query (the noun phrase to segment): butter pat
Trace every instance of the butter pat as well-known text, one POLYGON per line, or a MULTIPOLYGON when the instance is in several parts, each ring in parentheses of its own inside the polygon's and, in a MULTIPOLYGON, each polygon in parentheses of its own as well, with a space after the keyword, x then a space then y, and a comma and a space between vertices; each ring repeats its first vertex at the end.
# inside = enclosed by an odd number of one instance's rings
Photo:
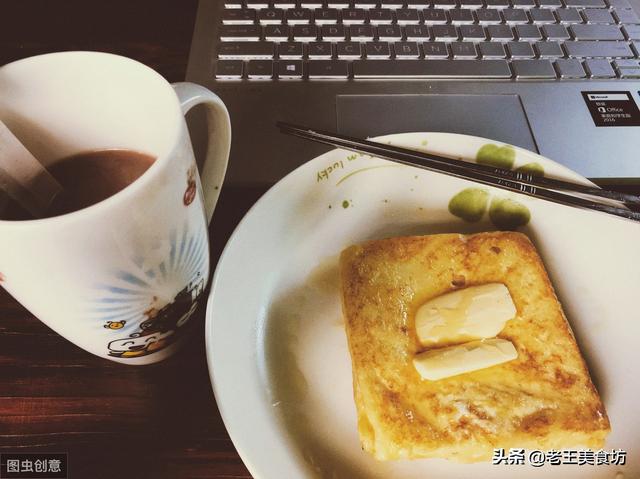
POLYGON ((452 343, 470 340, 495 337, 504 327, 506 322, 516 316, 516 309, 508 289, 503 283, 490 283, 485 285, 473 286, 439 296, 427 302, 416 311, 415 324, 417 336, 422 346, 429 346, 439 343, 452 343))
POLYGON ((510 341, 496 338, 492 339, 473 341, 459 345, 427 351, 417 355, 413 360, 414 366, 423 379, 432 380, 437 380, 490 367, 516 359, 518 355, 516 349, 510 341))

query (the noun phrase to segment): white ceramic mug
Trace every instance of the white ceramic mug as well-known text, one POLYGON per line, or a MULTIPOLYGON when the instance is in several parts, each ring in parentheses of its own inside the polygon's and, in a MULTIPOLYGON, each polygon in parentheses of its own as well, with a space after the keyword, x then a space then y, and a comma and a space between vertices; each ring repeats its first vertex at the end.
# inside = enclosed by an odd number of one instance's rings
POLYGON ((0 68, 0 118, 45 166, 74 154, 99 149, 122 148, 153 154, 157 159, 143 175, 125 189, 96 205, 61 216, 29 221, 0 221, 0 284, 40 320, 73 343, 98 356, 128 364, 149 364, 163 359, 173 353, 185 335, 187 321, 201 298, 209 275, 208 229, 226 170, 231 136, 228 112, 221 100, 207 89, 190 83, 171 85, 151 69, 135 61, 110 54, 87 52, 69 52, 44 55, 15 62, 0 68), (189 109, 202 102, 208 109, 209 147, 202 171, 198 172, 184 116, 189 109))

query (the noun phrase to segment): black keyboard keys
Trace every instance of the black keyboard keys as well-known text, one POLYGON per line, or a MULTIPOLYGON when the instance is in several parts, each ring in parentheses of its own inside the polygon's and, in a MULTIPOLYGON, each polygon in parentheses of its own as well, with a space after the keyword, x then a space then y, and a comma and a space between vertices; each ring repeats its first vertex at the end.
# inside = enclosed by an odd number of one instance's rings
POLYGON ((222 14, 222 20, 223 24, 228 25, 248 25, 253 24, 256 18, 256 14, 255 10, 241 9, 225 9, 222 14))
POLYGON ((316 60, 314 61, 309 61, 308 66, 308 74, 310 79, 347 79, 349 75, 349 62, 338 60, 316 60))
POLYGON ((269 60, 253 60, 248 62, 247 72, 247 76, 249 79, 260 80, 265 80, 273 78, 273 62, 269 60))
POLYGON ((270 59, 274 57, 274 44, 270 42, 224 42, 219 45, 218 56, 221 59, 270 59))
POLYGON ((332 59, 332 43, 328 42, 312 42, 308 44, 308 55, 309 59, 332 59))
POLYGON ((278 77, 281 79, 301 79, 303 76, 303 62, 300 60, 280 60, 278 63, 278 77))
POLYGON ((339 42, 336 47, 338 59, 357 59, 362 57, 361 43, 357 42, 339 42))
POLYGON ((278 44, 278 51, 280 59, 302 59, 303 55, 303 44, 298 42, 285 42, 278 44))
POLYGON ((244 62, 240 60, 219 60, 216 65, 215 77, 218 79, 223 79, 227 80, 236 79, 241 79, 243 74, 243 66, 244 62))
POLYGON ((368 42, 365 46, 366 54, 367 58, 372 59, 386 59, 390 58, 391 54, 389 43, 385 42, 368 42))

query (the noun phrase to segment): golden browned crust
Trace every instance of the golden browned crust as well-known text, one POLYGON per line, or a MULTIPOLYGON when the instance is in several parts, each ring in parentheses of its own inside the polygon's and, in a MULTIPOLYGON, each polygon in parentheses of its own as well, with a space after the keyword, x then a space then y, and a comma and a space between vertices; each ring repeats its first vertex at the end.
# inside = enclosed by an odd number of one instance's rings
POLYGON ((395 238, 370 242, 348 248, 341 254, 343 309, 353 368, 354 395, 358 413, 358 426, 363 448, 379 459, 438 457, 467 462, 490 459, 494 448, 531 448, 547 450, 574 447, 601 448, 610 429, 608 418, 542 263, 534 247, 524 234, 509 232, 495 232, 465 236, 456 234, 395 238), (517 359, 501 365, 437 381, 422 380, 411 364, 414 354, 420 350, 413 324, 415 310, 427 300, 460 287, 499 281, 508 287, 518 312, 497 337, 511 340, 519 354, 517 359))

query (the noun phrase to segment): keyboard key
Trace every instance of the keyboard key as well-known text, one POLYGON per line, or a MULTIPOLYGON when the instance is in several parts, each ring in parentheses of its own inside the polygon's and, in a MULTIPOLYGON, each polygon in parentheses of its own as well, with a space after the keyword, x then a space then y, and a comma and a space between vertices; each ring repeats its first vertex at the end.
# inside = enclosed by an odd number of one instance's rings
POLYGON ((339 19, 338 10, 336 9, 321 8, 315 10, 314 13, 315 23, 318 25, 332 24, 336 24, 339 19))
POLYGON ((308 50, 308 59, 332 59, 332 43, 328 42, 312 42, 308 44, 307 52, 308 50))
POLYGON ((586 23, 605 24, 612 24, 616 22, 609 11, 605 9, 598 9, 592 8, 582 10, 582 14, 585 19, 586 23))
POLYGON ((463 40, 486 40, 486 34, 482 26, 478 25, 461 25, 459 28, 461 36, 463 40))
POLYGON ((374 9, 377 5, 377 1, 375 0, 355 0, 354 5, 355 8, 359 8, 368 9, 366 10, 374 9))
POLYGON ((559 59, 555 61, 556 70, 561 78, 582 78, 586 77, 586 73, 584 70, 580 61, 576 59, 559 59))
POLYGON ((509 0, 485 0, 485 3, 488 8, 498 8, 500 9, 509 7, 509 0))
POLYGON ((273 4, 275 8, 287 9, 294 8, 295 8, 296 4, 295 0, 273 0, 273 4))
POLYGON ((303 55, 303 44, 296 42, 286 42, 278 44, 278 50, 279 58, 284 59, 302 59, 303 55))
POLYGON ((512 63, 516 79, 547 79, 545 78, 556 79, 556 74, 554 68, 549 60, 513 60, 512 63))
POLYGON ((339 42, 336 47, 337 55, 339 59, 356 59, 361 58, 362 54, 361 43, 359 42, 339 42))
POLYGON ((483 58, 505 58, 506 56, 503 44, 494 42, 480 42, 479 47, 480 53, 483 58))
POLYGON ((350 4, 351 3, 347 0, 329 0, 327 3, 327 7, 329 8, 342 9, 349 8, 350 4))
POLYGON ((578 10, 574 8, 561 8, 554 11, 560 23, 567 24, 567 23, 571 24, 582 23, 583 20, 578 10))
MULTIPOLYGON (((349 64, 347 61, 335 60, 317 60, 308 62, 308 73, 310 79, 345 79, 349 77, 349 64)), ((376 61, 376 63, 381 62, 382 61, 376 61)))
POLYGON ((500 15, 499 10, 495 9, 480 9, 476 11, 476 16, 480 24, 497 24, 502 22, 502 19, 500 15))
POLYGON ((259 40, 261 32, 259 26, 253 25, 222 25, 220 28, 220 37, 222 41, 250 41, 259 40))
POLYGON ((583 24, 579 25, 572 25, 570 29, 573 36, 576 40, 625 40, 624 36, 618 26, 614 25, 604 25, 583 24))
POLYGON ((640 68, 640 60, 634 59, 618 59, 613 61, 613 63, 616 68, 640 68))
POLYGON ((225 1, 224 4, 225 8, 242 8, 243 4, 242 5, 242 0, 238 0, 232 1, 234 0, 228 0, 230 1, 225 1))
POLYGON ((483 7, 483 3, 482 0, 459 0, 460 6, 463 8, 477 9, 483 7))
POLYGON ((513 7, 517 7, 530 8, 535 7, 535 3, 534 0, 512 0, 512 3, 513 7))
POLYGON ((365 23, 366 17, 366 13, 364 9, 346 9, 342 11, 342 20, 343 24, 347 25, 356 24, 360 24, 365 23))
POLYGON ((510 8, 502 10, 502 14, 504 18, 506 23, 511 24, 517 24, 528 23, 529 19, 526 13, 526 10, 518 8, 510 8))
POLYGON ((271 79, 273 76, 273 62, 270 60, 252 60, 248 62, 247 71, 247 76, 249 79, 264 80, 271 79))
POLYGON ((490 25, 486 28, 490 39, 495 40, 501 41, 512 40, 514 37, 513 32, 510 26, 500 24, 502 25, 490 25))
POLYGON ((613 12, 616 19, 618 23, 625 24, 640 24, 640 18, 633 10, 627 9, 615 9, 613 12))
POLYGON ((312 20, 312 11, 308 9, 287 9, 286 12, 286 19, 288 24, 292 25, 309 24, 312 20))
POLYGON ((303 76, 303 62, 300 60, 280 60, 278 63, 278 77, 281 79, 301 79, 303 76))
POLYGON ((630 40, 640 40, 640 26, 636 25, 624 25, 622 28, 624 32, 626 38, 630 40))
POLYGON ((414 9, 397 9, 396 12, 397 23, 400 25, 416 24, 420 24, 420 19, 418 10, 414 9))
POLYGON ((352 25, 348 27, 350 35, 351 40, 358 41, 372 41, 374 38, 374 29, 371 25, 365 24, 360 25, 352 25))
POLYGON ((265 9, 269 7, 269 5, 268 1, 264 0, 246 0, 245 3, 248 8, 257 9, 265 9))
POLYGON ((457 39, 458 35, 456 29, 453 25, 434 25, 431 29, 434 40, 453 39, 457 39))
POLYGON ((535 42, 535 49, 537 53, 540 58, 554 58, 563 57, 564 53, 559 43, 551 41, 546 41, 542 42, 535 42))
POLYGON ((381 5, 383 8, 396 9, 403 8, 405 4, 404 0, 381 0, 381 5))
POLYGON ((454 58, 477 58, 477 53, 474 43, 470 42, 451 42, 450 46, 452 54, 454 58))
POLYGON ((407 0, 405 5, 409 8, 418 9, 425 9, 430 7, 431 2, 428 0, 407 0))
POLYGON ((244 62, 240 60, 219 60, 216 65, 215 77, 218 79, 230 80, 231 79, 241 79, 243 74, 243 68, 244 62))
POLYGON ((540 31, 536 25, 517 25, 515 28, 517 34, 520 39, 531 40, 538 40, 542 38, 540 31))
POLYGON ((458 5, 456 0, 432 0, 433 6, 436 8, 440 8, 449 10, 454 8, 458 5))
POLYGON ((366 57, 370 59, 387 59, 391 57, 391 52, 390 48, 389 43, 385 42, 368 42, 365 46, 366 57))
POLYGON ((422 44, 425 58, 431 59, 442 58, 448 58, 449 56, 447 46, 445 42, 426 42, 422 44))
POLYGON ((446 15, 445 10, 439 9, 427 9, 422 14, 424 18, 425 24, 429 25, 438 24, 446 24, 448 20, 446 15))
POLYGON ((227 9, 222 11, 222 21, 224 25, 250 25, 254 23, 256 19, 256 14, 255 10, 241 9, 227 9))
POLYGON ((279 9, 270 9, 269 8, 260 10, 258 14, 259 22, 263 25, 279 24, 282 23, 284 16, 283 10, 279 9))
POLYGON ((408 25, 404 27, 405 34, 405 38, 409 41, 420 40, 425 40, 430 38, 430 33, 429 35, 428 29, 426 25, 408 25))
POLYGON ((508 42, 507 47, 511 58, 533 58, 535 55, 533 50, 530 44, 526 42, 508 42))
POLYGON ((640 78, 640 69, 618 69, 617 72, 619 77, 622 78, 631 78, 636 79, 640 78))
POLYGON ((292 33, 295 41, 315 41, 318 37, 318 28, 314 25, 294 25, 292 28, 292 33))
POLYGON ((474 24, 474 19, 471 9, 465 9, 457 8, 449 11, 449 15, 451 20, 451 23, 456 24, 474 24))
POLYGON ((611 78, 616 76, 614 71, 611 65, 608 60, 604 59, 588 59, 584 61, 586 70, 590 77, 595 78, 611 78))
POLYGON ((630 9, 632 8, 628 0, 607 0, 607 3, 609 7, 615 8, 626 9, 630 9))
POLYGON ((288 26, 284 25, 266 25, 264 28, 264 36, 266 40, 271 41, 284 41, 288 40, 290 34, 290 30, 288 26))
POLYGON ((371 61, 363 60, 353 62, 354 78, 497 78, 511 78, 511 71, 508 64, 505 60, 438 60, 412 61, 408 60, 386 61, 371 61))
POLYGON ((568 7, 588 7, 601 8, 605 8, 604 0, 564 0, 565 5, 568 7))
POLYGON ((224 42, 219 45, 218 57, 222 59, 269 59, 274 57, 274 44, 271 42, 224 42))
POLYGON ((640 78, 640 61, 636 60, 620 60, 620 59, 613 62, 616 70, 620 78, 640 78))
POLYGON ((346 37, 346 30, 344 26, 340 24, 336 25, 323 25, 321 28, 321 33, 322 39, 327 40, 331 40, 335 41, 340 40, 344 40, 346 37))
POLYGON ((620 42, 583 41, 565 41, 563 45, 566 52, 569 57, 601 57, 624 58, 631 58, 635 55, 626 43, 620 42))
POLYGON ((433 0, 433 4, 435 8, 441 8, 449 10, 454 8, 458 5, 457 4, 456 0, 433 0))
POLYGON ((552 11, 548 9, 533 8, 529 12, 532 19, 533 23, 555 23, 556 21, 555 17, 552 11))
POLYGON ((617 60, 613 62, 613 63, 620 78, 640 78, 640 62, 637 60, 617 60))
POLYGON ((369 11, 369 19, 370 23, 374 25, 385 24, 391 24, 393 21, 393 17, 390 9, 373 9, 369 11))
POLYGON ((382 41, 400 41, 402 38, 402 34, 401 30, 399 26, 394 24, 395 25, 382 25, 378 27, 378 39, 382 41))
POLYGON ((561 0, 537 0, 537 3, 540 8, 558 8, 563 6, 561 0))
POLYGON ((569 39, 570 36, 567 30, 563 25, 555 24, 548 24, 542 26, 542 31, 545 37, 549 39, 558 39, 562 40, 569 39))
POLYGON ((418 45, 416 42, 396 42, 394 45, 395 57, 398 59, 417 59, 420 57, 420 53, 418 45))

